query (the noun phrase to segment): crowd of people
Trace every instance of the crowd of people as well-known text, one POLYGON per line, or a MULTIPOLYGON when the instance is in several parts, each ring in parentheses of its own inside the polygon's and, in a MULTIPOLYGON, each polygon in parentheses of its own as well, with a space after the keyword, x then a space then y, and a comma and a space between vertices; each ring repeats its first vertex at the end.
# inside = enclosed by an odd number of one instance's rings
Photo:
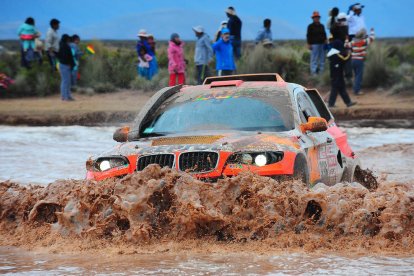
MULTIPOLYGON (((351 79, 354 74, 353 89, 355 95, 361 95, 361 85, 363 77, 364 63, 368 46, 374 39, 374 29, 367 35, 364 17, 362 13, 363 5, 356 3, 349 7, 347 13, 341 12, 336 6, 330 10, 326 26, 328 34, 320 20, 321 16, 318 11, 314 11, 311 17, 313 22, 308 26, 306 38, 310 53, 310 75, 318 75, 324 71, 325 59, 329 59, 329 67, 331 79, 331 91, 328 102, 330 107, 334 107, 338 93, 348 107, 356 104, 349 96, 346 90, 345 78, 351 79)), ((29 17, 19 28, 18 33, 21 43, 21 63, 23 67, 30 68, 33 62, 41 63, 45 53, 53 71, 58 70, 61 76, 61 97, 63 101, 72 101, 71 88, 76 85, 79 74, 79 60, 83 53, 79 48, 80 38, 77 34, 71 36, 64 34, 59 38, 58 32, 60 25, 60 20, 52 19, 43 44, 33 18, 29 17)), ((233 75, 236 71, 236 62, 242 55, 241 47, 242 43, 242 21, 237 14, 235 8, 231 6, 224 10, 228 19, 221 22, 213 42, 202 26, 196 26, 192 28, 196 38, 194 60, 197 83, 202 84, 205 78, 211 76, 210 65, 215 55, 215 69, 218 76, 233 75)), ((140 77, 150 80, 158 73, 158 65, 156 53, 156 43, 153 35, 148 33, 145 29, 141 29, 137 35, 136 51, 138 56, 137 72, 140 77)), ((186 80, 185 72, 189 61, 185 58, 184 49, 185 43, 181 40, 179 34, 172 33, 168 45, 168 61, 169 85, 185 84, 186 80)), ((263 22, 263 28, 259 30, 255 42, 266 48, 273 48, 273 37, 271 29, 271 20, 267 17, 263 22)))

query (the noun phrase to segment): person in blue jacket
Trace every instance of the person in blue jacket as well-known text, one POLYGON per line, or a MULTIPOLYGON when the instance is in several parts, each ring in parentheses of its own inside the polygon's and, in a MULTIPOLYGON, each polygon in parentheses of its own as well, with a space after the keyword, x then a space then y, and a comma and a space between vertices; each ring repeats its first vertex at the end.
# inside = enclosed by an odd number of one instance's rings
POLYGON ((220 76, 232 75, 236 69, 236 66, 234 60, 233 52, 233 48, 232 44, 230 40, 230 32, 228 28, 222 29, 222 34, 220 39, 212 45, 212 47, 216 55, 216 65, 217 75, 220 76))

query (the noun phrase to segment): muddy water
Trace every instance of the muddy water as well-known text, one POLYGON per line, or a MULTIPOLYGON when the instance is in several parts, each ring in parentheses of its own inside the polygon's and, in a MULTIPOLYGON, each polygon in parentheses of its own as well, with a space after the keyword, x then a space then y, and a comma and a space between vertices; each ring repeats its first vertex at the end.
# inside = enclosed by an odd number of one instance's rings
MULTIPOLYGON (((411 168, 414 146, 412 130, 360 129, 349 128, 348 132, 354 147, 361 155, 363 163, 375 159, 371 163, 382 177, 377 191, 370 191, 358 184, 340 184, 330 188, 323 185, 310 189, 297 182, 280 182, 248 174, 220 182, 216 185, 204 185, 183 174, 151 166, 143 172, 120 180, 108 180, 98 185, 80 180, 67 180, 55 182, 46 188, 22 186, 7 181, 0 184, 0 273, 63 274, 96 273, 157 274, 240 274, 304 273, 321 274, 378 274, 413 273, 414 255, 414 202, 413 173, 411 168)), ((71 163, 51 163, 46 170, 36 162, 46 156, 71 158, 78 154, 95 154, 110 144, 111 128, 86 128, 78 127, 56 128, 2 128, 0 151, 8 169, 1 171, 0 176, 4 179, 23 169, 29 172, 15 178, 21 182, 45 184, 53 180, 54 175, 79 179, 83 177, 83 156, 81 166, 71 163), (15 162, 18 156, 31 158, 33 154, 32 162, 15 162), (36 176, 29 173, 38 168, 43 172, 36 176), (95 140, 102 143, 94 153, 95 140), (28 135, 34 148, 25 140, 28 135), (79 134, 77 142, 70 136, 79 134)))

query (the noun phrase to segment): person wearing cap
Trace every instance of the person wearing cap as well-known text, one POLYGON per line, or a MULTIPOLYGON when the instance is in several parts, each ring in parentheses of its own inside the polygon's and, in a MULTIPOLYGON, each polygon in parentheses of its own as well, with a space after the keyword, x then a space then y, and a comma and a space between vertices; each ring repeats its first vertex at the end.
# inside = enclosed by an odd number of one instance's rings
POLYGON ((158 65, 157 60, 155 56, 155 54, 151 47, 151 46, 148 42, 148 36, 149 36, 146 30, 144 29, 140 29, 137 35, 139 39, 136 46, 136 50, 138 57, 140 57, 142 52, 140 48, 145 48, 145 53, 149 54, 152 58, 150 62, 149 61, 148 79, 151 80, 154 75, 157 74, 158 70, 158 65))
POLYGON ((216 67, 217 75, 219 76, 232 75, 236 69, 233 52, 233 48, 232 44, 230 40, 230 30, 225 27, 222 31, 222 36, 218 41, 214 43, 212 47, 216 55, 216 67))
POLYGON ((263 22, 263 28, 259 31, 257 36, 255 40, 255 43, 258 44, 261 42, 262 42, 265 40, 272 42, 272 32, 270 28, 271 28, 271 20, 267 18, 263 22))
POLYGON ((314 11, 311 17, 313 21, 307 28, 307 39, 308 47, 311 51, 310 69, 312 76, 323 72, 324 68, 325 58, 325 52, 324 47, 327 41, 327 37, 324 26, 320 22, 320 15, 318 11, 314 11))
POLYGON ((337 17, 336 22, 333 24, 330 30, 334 40, 338 39, 344 42, 348 39, 348 30, 347 15, 344 13, 342 12, 337 15, 337 17))
POLYGON ((227 21, 222 21, 218 30, 216 33, 215 37, 214 42, 218 41, 221 37, 221 31, 223 28, 227 28, 227 21))
POLYGON ((230 33, 230 37, 233 48, 234 55, 237 60, 241 57, 241 34, 242 22, 238 16, 236 14, 235 8, 231 6, 227 8, 225 12, 229 19, 227 25, 228 30, 229 29, 230 33))
POLYGON ((329 107, 331 108, 335 107, 335 104, 338 93, 342 98, 347 107, 353 106, 357 102, 352 102, 347 92, 344 78, 344 74, 343 70, 345 62, 349 59, 350 55, 345 49, 342 41, 338 40, 334 40, 332 43, 332 47, 329 51, 327 55, 330 63, 330 70, 331 90, 328 103, 329 107))
POLYGON ((349 39, 352 40, 358 32, 362 30, 362 29, 366 29, 365 20, 364 16, 362 14, 362 8, 364 8, 364 6, 359 3, 352 5, 349 14, 348 22, 349 28, 349 39))
POLYGON ((199 85, 202 84, 205 78, 210 76, 210 72, 208 65, 213 57, 213 50, 211 46, 211 41, 209 36, 204 32, 204 28, 201 26, 197 26, 192 28, 197 38, 195 48, 194 60, 196 68, 197 76, 197 82, 199 85))
POLYGON ((59 29, 60 25, 60 21, 54 18, 50 22, 50 27, 47 32, 45 42, 45 50, 46 50, 49 62, 52 68, 52 70, 56 70, 57 56, 57 54, 59 50, 59 38, 57 30, 59 29))
POLYGON ((176 33, 171 34, 168 49, 168 70, 170 74, 169 86, 173 86, 183 84, 185 83, 185 74, 186 64, 184 56, 184 42, 181 41, 179 35, 176 33))

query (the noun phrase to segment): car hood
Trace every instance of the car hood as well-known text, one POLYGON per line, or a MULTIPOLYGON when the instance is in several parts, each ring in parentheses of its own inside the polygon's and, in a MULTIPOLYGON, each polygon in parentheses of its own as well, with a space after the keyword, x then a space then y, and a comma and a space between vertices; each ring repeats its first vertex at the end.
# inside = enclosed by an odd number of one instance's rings
POLYGON ((190 151, 226 151, 230 152, 249 151, 297 151, 300 147, 297 137, 293 131, 273 133, 269 132, 233 131, 228 133, 218 132, 201 133, 199 132, 164 136, 160 137, 142 138, 136 141, 131 141, 120 144, 116 146, 111 150, 101 154, 100 156, 119 155, 127 156, 137 154, 141 155, 145 154, 166 153, 190 151))

